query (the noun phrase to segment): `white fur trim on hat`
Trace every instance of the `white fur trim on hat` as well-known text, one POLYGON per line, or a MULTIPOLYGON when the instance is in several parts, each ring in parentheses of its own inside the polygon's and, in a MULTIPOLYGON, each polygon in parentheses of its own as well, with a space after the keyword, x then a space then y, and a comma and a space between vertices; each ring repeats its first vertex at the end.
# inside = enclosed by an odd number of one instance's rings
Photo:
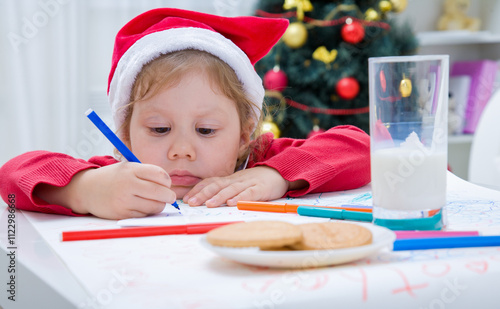
POLYGON ((163 54, 188 49, 194 49, 207 52, 221 59, 234 70, 250 100, 260 108, 255 108, 256 115, 260 116, 265 91, 261 80, 246 54, 230 40, 216 32, 205 29, 192 27, 188 28, 177 28, 156 32, 145 36, 138 40, 123 54, 118 63, 110 84, 109 95, 109 100, 116 129, 120 128, 125 118, 125 110, 120 108, 129 103, 131 91, 136 78, 144 65, 163 54))

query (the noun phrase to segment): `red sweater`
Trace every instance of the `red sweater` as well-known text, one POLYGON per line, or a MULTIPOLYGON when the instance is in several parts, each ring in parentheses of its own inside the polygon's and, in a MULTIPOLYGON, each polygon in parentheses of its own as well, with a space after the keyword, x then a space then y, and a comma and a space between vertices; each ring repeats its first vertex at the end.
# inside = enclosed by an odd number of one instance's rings
MULTIPOLYGON (((285 196, 297 197, 309 193, 315 193, 344 190, 357 188, 370 182, 369 136, 361 130, 352 126, 339 126, 305 140, 286 138, 272 139, 272 134, 262 135, 264 148, 249 161, 247 168, 264 165, 274 168, 288 181, 305 180, 310 184, 306 188, 287 192, 285 196)), ((0 168, 0 194, 6 203, 10 194, 14 194, 17 209, 71 215, 76 215, 68 208, 58 205, 49 204, 33 194, 35 187, 42 183, 58 186, 64 186, 68 184, 76 173, 89 168, 97 168, 119 162, 111 156, 95 156, 86 161, 63 154, 44 151, 34 151, 23 154, 12 159, 0 168)))

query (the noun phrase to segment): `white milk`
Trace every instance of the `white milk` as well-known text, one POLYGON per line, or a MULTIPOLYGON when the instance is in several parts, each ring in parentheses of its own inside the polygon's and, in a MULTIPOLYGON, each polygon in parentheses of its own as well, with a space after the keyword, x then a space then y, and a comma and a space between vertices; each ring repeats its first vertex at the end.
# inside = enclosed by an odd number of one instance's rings
POLYGON ((444 207, 446 203, 446 183, 447 157, 445 152, 433 153, 421 143, 414 132, 415 136, 410 135, 406 141, 408 143, 402 143, 400 148, 391 148, 372 151, 371 166, 373 201, 373 206, 391 210, 421 210, 438 209, 444 207), (415 137, 417 142, 412 140, 415 137))

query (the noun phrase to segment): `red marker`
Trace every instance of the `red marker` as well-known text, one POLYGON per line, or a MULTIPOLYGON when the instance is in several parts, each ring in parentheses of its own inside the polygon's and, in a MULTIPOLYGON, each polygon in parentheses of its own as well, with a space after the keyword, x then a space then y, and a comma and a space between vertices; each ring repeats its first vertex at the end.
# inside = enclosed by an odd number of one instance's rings
POLYGON ((232 222, 205 223, 169 226, 136 227, 131 227, 115 229, 90 230, 80 231, 70 231, 62 232, 62 241, 68 241, 89 240, 119 238, 135 237, 154 236, 165 235, 184 234, 201 234, 206 233, 211 230, 224 225, 241 222, 239 221, 232 222))

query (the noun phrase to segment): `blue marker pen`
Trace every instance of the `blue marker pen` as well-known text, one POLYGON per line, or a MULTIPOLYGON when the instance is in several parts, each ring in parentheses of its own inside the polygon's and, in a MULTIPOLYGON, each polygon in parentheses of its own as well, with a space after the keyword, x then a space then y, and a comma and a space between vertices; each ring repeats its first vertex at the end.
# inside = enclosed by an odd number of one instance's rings
POLYGON ((500 246, 500 236, 465 236, 461 237, 446 237, 426 238, 404 239, 395 240, 393 249, 394 251, 411 250, 441 249, 446 248, 460 248, 477 247, 500 246))
MULTIPOLYGON (((104 135, 116 148, 129 162, 134 162, 141 163, 139 160, 130 150, 102 120, 92 109, 86 110, 86 115, 93 123, 104 135)), ((180 210, 178 205, 176 201, 171 205, 180 210)))

